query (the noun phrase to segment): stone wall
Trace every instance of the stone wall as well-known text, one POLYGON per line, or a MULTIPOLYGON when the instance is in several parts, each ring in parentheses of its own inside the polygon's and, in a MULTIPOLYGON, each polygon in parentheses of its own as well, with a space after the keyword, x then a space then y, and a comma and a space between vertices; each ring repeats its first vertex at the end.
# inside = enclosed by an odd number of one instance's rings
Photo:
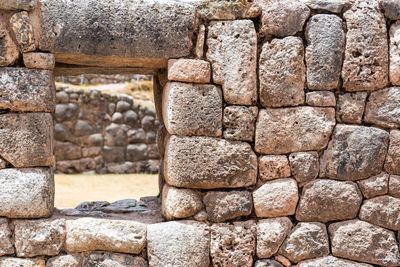
POLYGON ((138 105, 130 95, 113 95, 95 90, 73 90, 69 88, 58 88, 56 95, 55 123, 54 128, 55 145, 56 171, 63 173, 80 173, 84 172, 103 173, 158 173, 159 157, 156 141, 156 134, 160 123, 155 119, 155 111, 149 108, 138 105))
POLYGON ((203 1, 65 1, 41 0, 36 9, 34 0, 0 1, 0 9, 10 10, 2 18, 2 66, 10 66, 0 69, 0 154, 2 158, 0 174, 0 266, 250 266, 299 266, 400 266, 399 238, 400 220, 400 98, 399 36, 400 4, 396 0, 203 1), (90 203, 76 209, 58 211, 53 209, 54 187, 52 168, 52 118, 55 102, 51 71, 36 69, 53 67, 54 56, 58 68, 73 68, 77 66, 150 68, 154 72, 156 112, 161 125, 157 139, 161 158, 160 175, 161 198, 138 202, 90 203), (25 61, 17 60, 21 52, 25 61))

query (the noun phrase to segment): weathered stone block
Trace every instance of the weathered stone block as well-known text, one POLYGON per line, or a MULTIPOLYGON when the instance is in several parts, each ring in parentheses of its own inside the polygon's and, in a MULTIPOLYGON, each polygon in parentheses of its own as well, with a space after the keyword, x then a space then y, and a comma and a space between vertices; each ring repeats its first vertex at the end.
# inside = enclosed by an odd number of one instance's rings
POLYGON ((261 220, 257 223, 257 248, 256 252, 258 258, 269 258, 276 254, 289 233, 292 227, 292 223, 288 217, 281 217, 279 218, 273 218, 261 220))
POLYGON ((358 220, 352 220, 331 224, 329 227, 329 232, 331 240, 332 255, 339 257, 384 266, 395 266, 400 264, 399 248, 393 232, 366 222, 358 220))
POLYGON ((318 10, 328 11, 334 13, 341 13, 342 10, 346 2, 346 0, 299 0, 303 3, 306 4, 309 8, 313 9, 318 10))
POLYGON ((47 53, 32 52, 30 53, 24 53, 23 56, 23 60, 24 64, 27 68, 38 69, 52 70, 55 66, 55 58, 53 54, 47 53))
POLYGON ((57 161, 68 160, 80 159, 82 156, 80 147, 72 143, 66 142, 56 142, 55 145, 55 153, 56 159, 57 161))
POLYGON ((211 22, 208 30, 207 45, 208 46, 207 59, 212 63, 213 77, 213 81, 218 84, 222 84, 223 93, 225 101, 229 104, 250 105, 257 103, 257 76, 256 72, 257 56, 257 38, 254 23, 250 20, 237 20, 235 21, 215 21, 211 22))
POLYGON ((389 196, 380 196, 364 201, 364 202, 361 208, 359 216, 360 219, 374 224, 380 226, 397 231, 400 230, 400 199, 389 196))
POLYGON ((352 123, 361 124, 364 112, 367 95, 367 92, 358 92, 356 93, 348 93, 338 96, 338 100, 336 112, 336 118, 338 122, 345 123, 352 123))
MULTIPOLYGON (((390 81, 393 85, 400 85, 400 58, 399 54, 400 50, 398 44, 400 40, 400 22, 396 22, 391 25, 389 33, 390 43, 389 45, 390 59, 389 73, 390 81)), ((400 10, 400 5, 396 4, 399 6, 399 12, 400 10)), ((384 3, 386 1, 381 1, 384 3)))
POLYGON ((297 37, 287 37, 283 39, 275 39, 270 42, 265 43, 262 48, 259 63, 260 91, 260 102, 265 107, 295 106, 304 103, 304 90, 305 76, 304 53, 304 46, 301 38, 297 37))
MULTIPOLYGON (((14 42, 10 34, 5 25, 5 21, 1 20, 0 21, 0 66, 8 66, 14 64, 14 62, 18 59, 19 55, 19 51, 17 46, 14 42)), ((11 0, 7 2, 14 1, 12 0, 11 0)), ((2 2, 0 4, 1 5, 4 3, 2 2)))
POLYGON ((146 144, 131 144, 126 147, 126 156, 127 160, 131 161, 135 161, 144 160, 148 158, 147 148, 148 150, 148 148, 146 144))
POLYGON ((216 188, 229 188, 246 187, 256 183, 257 173, 257 157, 248 143, 226 141, 226 140, 208 137, 189 137, 171 136, 166 145, 164 168, 165 174, 165 179, 168 184, 178 187, 209 189, 216 188))
POLYGON ((257 262, 256 260, 254 267, 285 267, 277 261, 273 260, 258 260, 257 262))
POLYGON ((385 16, 390 19, 392 20, 396 20, 400 19, 400 6, 397 0, 383 0, 379 2, 384 11, 385 16))
POLYGON ((127 111, 130 110, 131 106, 132 105, 128 102, 123 100, 121 100, 117 102, 116 108, 116 112, 118 112, 122 113, 127 111))
POLYGON ((342 180, 358 180, 379 174, 382 170, 387 151, 389 140, 389 135, 386 131, 372 127, 349 125, 342 125, 338 124, 336 127, 328 147, 324 152, 320 159, 320 177, 325 177, 342 180))
POLYGON ((24 10, 29 11, 35 7, 37 3, 37 0, 3 0, 0 4, 0 10, 24 10))
POLYGON ((291 35, 294 35, 298 32, 303 30, 303 25, 310 15, 310 10, 307 6, 302 3, 298 1, 282 1, 278 0, 268 1, 258 0, 255 2, 259 3, 262 9, 262 15, 261 19, 262 23, 262 27, 261 31, 265 34, 279 37, 283 37, 291 35))
POLYGON ((258 217, 277 217, 282 216, 293 215, 295 211, 298 200, 298 190, 296 180, 287 178, 285 179, 280 179, 274 180, 267 182, 259 188, 253 192, 253 197, 255 212, 258 217))
POLYGON ((360 191, 355 183, 351 182, 344 182, 331 180, 319 179, 309 183, 304 186, 302 194, 296 213, 296 219, 299 221, 308 221, 310 222, 317 221, 325 223, 331 221, 343 220, 348 219, 352 219, 356 217, 363 199, 360 191))
POLYGON ((66 224, 67 232, 65 246, 66 251, 70 253, 75 253, 88 251, 101 250, 126 253, 137 254, 141 252, 145 246, 146 242, 146 225, 132 221, 112 220, 89 218, 81 218, 74 220, 68 220, 66 224))
POLYGON ((292 175, 298 183, 304 183, 313 180, 318 176, 319 170, 319 157, 318 152, 312 151, 310 152, 299 152, 293 153, 289 155, 289 163, 292 175))
POLYGON ((46 267, 80 267, 81 265, 81 260, 82 260, 81 256, 75 255, 61 255, 63 256, 59 256, 51 258, 47 261, 46 267))
POLYGON ((199 4, 197 6, 197 11, 200 16, 208 20, 231 20, 247 18, 254 18, 260 15, 261 11, 260 7, 256 3, 234 0, 236 1, 225 2, 227 1, 199 1, 199 4))
POLYGON ((392 87, 385 89, 381 90, 371 93, 369 100, 366 105, 365 122, 375 124, 387 128, 400 128, 400 87, 392 87))
POLYGON ((400 176, 392 175, 390 175, 389 182, 389 195, 394 196, 392 197, 400 198, 400 176))
POLYGON ((388 193, 388 191, 389 175, 385 173, 380 174, 358 182, 358 185, 365 198, 369 199, 375 197, 375 196, 384 195, 388 193))
POLYGON ((12 233, 9 226, 8 221, 8 220, 4 218, 0 218, 0 256, 8 255, 10 254, 14 254, 14 248, 12 238, 12 233))
POLYGON ((316 91, 314 92, 310 92, 306 94, 306 104, 311 106, 328 107, 335 107, 336 105, 336 101, 334 93, 327 91, 316 91))
POLYGON ((202 60, 188 59, 177 59, 179 60, 170 59, 168 62, 168 79, 172 81, 190 82, 199 83, 209 83, 211 78, 211 72, 210 63, 206 61, 202 60))
POLYGON ((165 126, 170 134, 174 134, 186 136, 198 135, 213 136, 222 136, 222 93, 220 89, 213 85, 197 85, 173 82, 167 84, 163 91, 163 103, 162 107, 165 126))
POLYGON ((54 78, 51 72, 46 70, 35 70, 23 68, 0 68, 0 92, 1 94, 0 109, 9 109, 13 111, 31 111, 38 112, 42 111, 47 112, 53 112, 55 108, 55 97, 54 78))
POLYGON ((22 51, 23 52, 28 52, 32 51, 36 49, 33 27, 27 12, 26 11, 22 11, 13 15, 10 20, 10 24, 15 36, 16 40, 20 47, 22 51))
POLYGON ((284 154, 292 152, 316 150, 320 150, 326 147, 335 124, 335 112, 333 108, 297 107, 294 108, 264 109, 260 110, 258 120, 256 124, 255 143, 255 149, 258 153, 265 154, 284 154))
POLYGON ((51 219, 49 220, 18 220, 14 221, 14 233, 16 253, 18 257, 32 257, 45 255, 48 256, 54 256, 59 254, 62 247, 64 245, 66 233, 65 228, 65 219, 51 219))
POLYGON ((0 216, 11 218, 34 218, 49 217, 52 213, 54 205, 54 180, 53 175, 49 169, 45 168, 30 168, 18 169, 4 169, 0 170, 0 184, 2 185, 0 188, 0 216))
POLYGON ((254 254, 256 243, 256 225, 255 221, 247 221, 243 222, 235 222, 232 224, 227 223, 213 224, 211 227, 210 255, 214 266, 237 266, 252 267, 254 254))
POLYGON ((348 91, 355 91, 374 90, 385 87, 388 81, 388 45, 386 25, 385 19, 381 11, 377 0, 356 0, 349 10, 343 14, 347 26, 345 55, 342 70, 343 87, 348 91))
POLYGON ((268 155, 266 156, 261 156, 259 159, 259 175, 261 179, 261 180, 265 181, 272 180, 278 178, 285 178, 290 176, 291 175, 291 171, 289 166, 289 162, 287 156, 283 155, 268 155))
POLYGON ((308 45, 306 48, 305 57, 307 68, 307 84, 309 89, 314 90, 329 90, 337 88, 339 86, 341 70, 343 59, 345 40, 345 34, 343 28, 343 22, 341 18, 335 15, 323 14, 319 14, 312 17, 307 24, 305 35, 308 45))
POLYGON ((57 122, 72 121, 76 120, 78 118, 79 112, 79 107, 77 104, 73 103, 70 103, 66 104, 57 104, 55 110, 55 118, 57 122))
POLYGON ((223 124, 224 128, 223 137, 228 140, 232 140, 247 141, 252 142, 254 138, 255 124, 257 117, 258 112, 258 108, 254 106, 249 107, 241 106, 228 106, 224 108, 223 120, 223 124))
POLYGON ((0 267, 45 267, 45 260, 43 259, 27 259, 8 257, 2 257, 4 258, 0 258, 0 267))
POLYGON ((290 233, 280 248, 279 253, 286 257, 291 261, 296 263, 303 260, 313 258, 325 256, 329 255, 329 241, 328 236, 325 225, 321 223, 299 223, 290 233))
POLYGON ((101 128, 99 129, 96 127, 91 123, 85 120, 77 120, 74 124, 74 134, 77 136, 84 136, 93 134, 99 131, 101 131, 101 128))
POLYGON ((372 265, 346 260, 341 259, 333 256, 325 256, 327 257, 323 257, 304 261, 301 262, 296 266, 301 267, 339 267, 337 266, 344 267, 372 267, 372 265))
POLYGON ((185 218, 190 217, 198 213, 202 208, 202 201, 200 195, 196 191, 188 189, 180 189, 169 186, 165 184, 163 188, 162 195, 162 212, 164 217, 168 219, 185 218))
POLYGON ((125 146, 127 143, 127 134, 128 128, 126 125, 122 125, 113 123, 106 127, 105 131, 104 140, 104 144, 107 146, 125 146))
POLYGON ((131 255, 117 253, 101 252, 96 251, 89 254, 83 261, 83 266, 90 266, 113 267, 148 267, 147 262, 141 257, 135 257, 131 255))
POLYGON ((206 224, 193 221, 175 221, 148 225, 147 242, 147 250, 149 261, 149 266, 160 267, 168 266, 185 267, 208 267, 209 265, 210 235, 208 226, 206 224))
POLYGON ((213 222, 221 222, 233 219, 242 216, 247 216, 251 214, 252 210, 252 197, 250 192, 246 191, 231 191, 227 192, 215 191, 211 191, 206 194, 203 199, 206 210, 208 215, 208 219, 213 222))

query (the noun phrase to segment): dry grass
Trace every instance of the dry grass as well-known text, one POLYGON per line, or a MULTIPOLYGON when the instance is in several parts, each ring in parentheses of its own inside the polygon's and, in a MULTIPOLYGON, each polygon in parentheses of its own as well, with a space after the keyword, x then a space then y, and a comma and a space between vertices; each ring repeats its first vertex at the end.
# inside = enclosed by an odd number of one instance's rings
POLYGON ((85 201, 99 201, 103 200, 111 202, 118 200, 129 198, 139 199, 140 197, 147 196, 155 196, 159 193, 158 186, 158 175, 138 174, 127 174, 121 175, 117 174, 95 175, 86 175, 82 174, 74 175, 56 174, 55 177, 56 191, 55 202, 55 206, 59 208, 72 208, 85 201))

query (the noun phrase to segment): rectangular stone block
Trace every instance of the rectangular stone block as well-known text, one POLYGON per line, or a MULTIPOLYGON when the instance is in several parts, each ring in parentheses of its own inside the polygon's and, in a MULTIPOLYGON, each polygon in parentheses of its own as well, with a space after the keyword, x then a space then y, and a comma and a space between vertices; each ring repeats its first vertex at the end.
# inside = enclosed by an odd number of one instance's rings
POLYGON ((13 111, 53 112, 55 108, 55 93, 54 78, 52 72, 47 70, 42 70, 22 68, 0 68, 0 109, 9 109, 13 111))
POLYGON ((180 59, 176 60, 171 58, 168 62, 168 80, 175 81, 187 82, 202 83, 209 83, 210 81, 211 72, 210 63, 206 61, 202 60, 188 59, 180 59))
POLYGON ((29 11, 35 7, 37 3, 37 0, 2 0, 0 3, 0 10, 24 10, 29 11))
POLYGON ((53 150, 52 144, 53 134, 53 120, 51 114, 47 113, 8 113, 4 114, 0 114, 0 156, 6 160, 15 167, 29 167, 52 166, 53 150))
POLYGON ((248 107, 244 106, 228 106, 224 108, 223 121, 224 130, 223 134, 224 138, 228 140, 247 141, 252 142, 254 139, 255 126, 255 122, 257 118, 258 112, 258 108, 255 106, 248 107))
POLYGON ((38 168, 10 169, 0 169, 0 216, 11 218, 34 218, 49 217, 52 213, 54 205, 54 177, 52 172, 47 168, 38 168))
POLYGON ((45 267, 45 260, 43 259, 26 259, 10 257, 3 257, 5 258, 0 258, 0 267, 45 267))
POLYGON ((0 256, 8 255, 10 254, 14 254, 14 250, 12 238, 12 233, 9 226, 8 221, 8 220, 4 218, 0 218, 0 256))

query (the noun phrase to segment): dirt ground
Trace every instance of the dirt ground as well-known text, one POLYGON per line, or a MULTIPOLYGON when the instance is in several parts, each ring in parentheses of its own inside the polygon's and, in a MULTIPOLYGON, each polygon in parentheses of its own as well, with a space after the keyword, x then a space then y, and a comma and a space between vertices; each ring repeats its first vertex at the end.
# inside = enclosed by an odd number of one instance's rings
POLYGON ((140 197, 147 196, 155 196, 159 194, 158 183, 158 175, 138 174, 129 174, 119 175, 115 174, 97 175, 87 175, 81 174, 75 175, 55 174, 55 186, 56 190, 55 199, 55 206, 58 208, 73 208, 85 201, 105 201, 112 202, 118 200, 129 198, 133 198, 139 200, 140 197))

